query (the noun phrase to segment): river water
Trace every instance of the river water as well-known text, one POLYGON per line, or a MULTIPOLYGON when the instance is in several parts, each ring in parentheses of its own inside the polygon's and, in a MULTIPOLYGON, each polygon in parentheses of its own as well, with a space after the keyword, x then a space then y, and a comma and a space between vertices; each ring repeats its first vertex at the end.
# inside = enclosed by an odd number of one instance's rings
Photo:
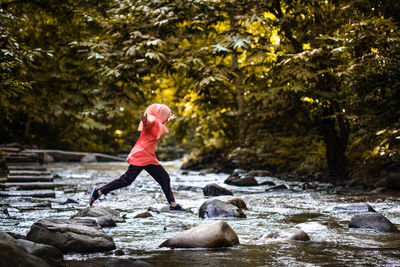
MULTIPOLYGON (((68 254, 64 256, 68 266, 101 266, 105 260, 114 257, 139 259, 155 266, 331 266, 400 266, 400 234, 385 233, 364 229, 349 229, 348 224, 350 220, 357 212, 334 211, 335 207, 351 204, 368 204, 386 217, 400 229, 400 201, 396 192, 376 194, 354 189, 337 188, 328 184, 318 183, 317 189, 307 190, 302 189, 303 182, 283 181, 273 177, 255 177, 259 179, 273 181, 276 185, 285 184, 291 189, 288 191, 264 192, 270 186, 239 187, 227 185, 223 183, 229 174, 203 174, 199 172, 182 173, 180 169, 180 161, 163 162, 171 177, 172 188, 178 203, 192 210, 192 213, 151 212, 154 217, 144 218, 134 218, 137 214, 147 211, 149 207, 159 209, 166 206, 166 200, 158 184, 143 170, 134 183, 126 188, 115 191, 93 204, 105 206, 118 210, 125 218, 125 222, 118 223, 116 227, 104 229, 113 237, 118 249, 123 251, 124 256, 115 256, 111 253, 75 254, 68 254), (239 237, 241 244, 232 248, 214 249, 166 249, 157 247, 164 241, 179 232, 209 221, 198 217, 198 209, 207 198, 203 196, 202 188, 209 183, 216 183, 232 191, 235 197, 240 197, 245 201, 249 210, 244 211, 248 218, 243 219, 224 219, 235 231, 239 237), (256 241, 262 234, 296 226, 307 232, 311 240, 307 242, 295 241, 272 240, 261 244, 256 241), (164 230, 167 225, 178 225, 179 227, 168 227, 164 230)), ((79 210, 87 207, 89 194, 94 185, 101 185, 119 177, 128 168, 125 163, 54 163, 46 166, 51 172, 61 177, 55 179, 57 199, 0 199, 0 204, 7 209, 9 216, 2 214, 0 218, 0 230, 26 235, 33 223, 44 217, 68 218, 79 210), (71 203, 64 204, 69 199, 71 203)), ((232 197, 217 197, 223 201, 232 197)))

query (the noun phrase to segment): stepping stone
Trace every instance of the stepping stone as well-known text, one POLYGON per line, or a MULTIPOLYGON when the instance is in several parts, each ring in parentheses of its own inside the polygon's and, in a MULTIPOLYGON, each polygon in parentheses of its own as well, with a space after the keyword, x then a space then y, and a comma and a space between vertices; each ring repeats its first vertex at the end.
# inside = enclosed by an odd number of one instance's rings
POLYGON ((52 176, 46 175, 48 176, 9 176, 8 178, 8 182, 52 182, 53 180, 53 176, 52 176))
POLYGON ((35 190, 50 189, 54 189, 54 183, 48 182, 42 182, 30 183, 17 182, 13 183, 7 183, 4 185, 8 188, 15 187, 21 188, 16 190, 35 190))
POLYGON ((52 190, 23 190, 19 191, 0 191, 0 197, 26 197, 45 198, 55 198, 55 192, 52 190))
POLYGON ((8 176, 49 176, 52 174, 49 172, 35 170, 10 170, 8 176))

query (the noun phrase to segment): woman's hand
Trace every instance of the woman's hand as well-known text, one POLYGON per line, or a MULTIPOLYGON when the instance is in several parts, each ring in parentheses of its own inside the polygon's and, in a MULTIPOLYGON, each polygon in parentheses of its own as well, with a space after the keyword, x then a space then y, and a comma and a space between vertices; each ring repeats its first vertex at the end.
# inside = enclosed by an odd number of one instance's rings
POLYGON ((171 115, 167 120, 165 124, 171 121, 176 118, 176 115, 171 115))
POLYGON ((147 127, 147 119, 148 121, 147 113, 143 113, 142 115, 141 113, 141 120, 143 124, 144 127, 147 127))

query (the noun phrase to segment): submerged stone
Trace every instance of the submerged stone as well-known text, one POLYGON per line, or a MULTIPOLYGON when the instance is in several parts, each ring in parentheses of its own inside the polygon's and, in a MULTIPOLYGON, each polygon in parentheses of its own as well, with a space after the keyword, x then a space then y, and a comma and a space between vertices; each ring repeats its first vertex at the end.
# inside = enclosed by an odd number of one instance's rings
POLYGON ((161 244, 160 247, 181 248, 208 248, 229 247, 240 243, 237 235, 233 229, 229 225, 229 224, 223 221, 217 221, 215 222, 209 223, 198 226, 180 233, 169 239, 168 239, 161 244))
POLYGON ((289 229, 284 229, 280 231, 274 231, 263 235, 258 241, 258 243, 262 243, 263 241, 272 240, 270 239, 289 240, 307 241, 311 240, 307 233, 300 229, 296 228, 287 228, 289 229))

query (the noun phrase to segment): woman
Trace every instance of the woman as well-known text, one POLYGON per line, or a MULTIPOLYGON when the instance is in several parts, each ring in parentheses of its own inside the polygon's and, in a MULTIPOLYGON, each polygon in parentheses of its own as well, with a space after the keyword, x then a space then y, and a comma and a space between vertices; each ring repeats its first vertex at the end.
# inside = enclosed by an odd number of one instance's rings
POLYGON ((170 178, 167 172, 160 164, 155 154, 155 148, 158 141, 164 134, 168 133, 168 130, 165 125, 175 118, 168 106, 156 103, 151 105, 150 105, 142 115, 138 129, 141 133, 139 138, 134 146, 128 155, 127 162, 130 164, 128 169, 122 176, 99 188, 95 187, 92 191, 89 202, 90 206, 92 206, 95 200, 104 194, 105 195, 114 190, 128 186, 132 183, 144 168, 160 185, 170 205, 170 211, 186 211, 182 206, 176 203, 170 186, 170 178))

